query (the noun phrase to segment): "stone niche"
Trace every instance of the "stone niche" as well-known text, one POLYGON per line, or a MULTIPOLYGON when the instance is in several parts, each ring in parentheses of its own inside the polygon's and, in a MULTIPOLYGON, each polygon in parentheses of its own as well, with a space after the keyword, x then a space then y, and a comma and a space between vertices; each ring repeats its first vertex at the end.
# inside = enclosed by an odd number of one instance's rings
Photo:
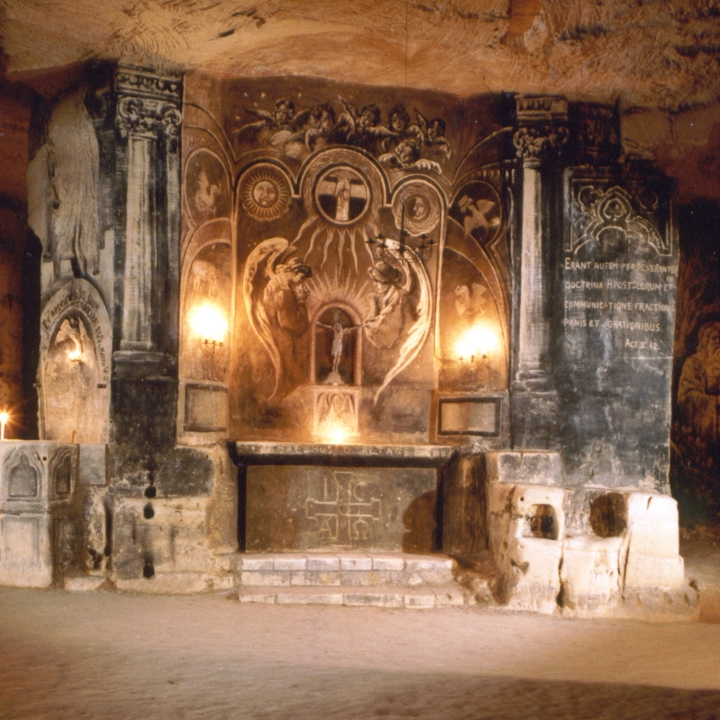
POLYGON ((109 385, 112 348, 110 323, 104 302, 95 287, 87 281, 77 278, 64 285, 47 303, 41 316, 40 368, 39 373, 41 435, 50 440, 94 444, 108 442, 108 431, 110 390, 109 385))

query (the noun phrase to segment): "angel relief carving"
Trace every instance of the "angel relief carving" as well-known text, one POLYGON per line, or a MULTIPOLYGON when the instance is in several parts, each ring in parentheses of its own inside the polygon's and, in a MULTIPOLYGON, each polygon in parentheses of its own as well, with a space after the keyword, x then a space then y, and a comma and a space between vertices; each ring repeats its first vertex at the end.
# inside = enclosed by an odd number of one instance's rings
POLYGON ((283 238, 273 238, 262 242, 251 252, 246 263, 243 279, 243 292, 246 311, 251 325, 269 355, 275 372, 273 392, 269 399, 281 399, 306 380, 306 353, 300 353, 299 342, 307 333, 310 323, 307 307, 308 289, 305 281, 312 276, 312 268, 296 257, 288 257, 288 241, 283 238))
POLYGON ((378 261, 368 270, 374 286, 370 311, 362 326, 367 337, 376 348, 386 351, 383 355, 394 360, 393 365, 385 374, 375 394, 376 403, 384 390, 418 355, 430 332, 433 307, 433 300, 431 282, 426 268, 415 252, 407 247, 401 247, 397 241, 386 240, 384 248, 380 249, 378 261))

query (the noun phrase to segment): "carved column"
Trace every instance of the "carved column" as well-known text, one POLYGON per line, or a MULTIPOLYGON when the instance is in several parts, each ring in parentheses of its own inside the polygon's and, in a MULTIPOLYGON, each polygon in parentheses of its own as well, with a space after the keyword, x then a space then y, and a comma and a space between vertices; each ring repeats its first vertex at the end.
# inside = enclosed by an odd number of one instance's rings
POLYGON ((177 336, 179 293, 179 133, 181 125, 181 78, 159 75, 146 68, 120 65, 115 75, 117 136, 115 179, 116 297, 115 318, 117 342, 113 356, 112 413, 113 440, 131 449, 130 455, 151 466, 153 453, 174 444, 177 400, 177 336))
POLYGON ((547 383, 547 371, 545 364, 548 346, 548 327, 545 310, 546 299, 543 260, 543 218, 541 166, 543 158, 563 144, 567 137, 567 128, 561 123, 567 120, 567 101, 557 98, 519 97, 518 102, 518 118, 520 126, 514 137, 514 145, 523 163, 521 252, 520 275, 520 305, 518 335, 518 359, 516 367, 515 382, 525 388, 543 389, 547 383))
POLYGON ((181 119, 180 108, 181 82, 179 78, 161 77, 133 67, 119 67, 115 86, 118 92, 117 124, 121 138, 126 140, 125 260, 123 276, 122 329, 120 348, 125 351, 167 351, 165 339, 159 331, 165 324, 159 314, 167 309, 159 290, 165 287, 168 273, 177 272, 177 259, 169 246, 177 242, 179 191, 177 137, 181 119))

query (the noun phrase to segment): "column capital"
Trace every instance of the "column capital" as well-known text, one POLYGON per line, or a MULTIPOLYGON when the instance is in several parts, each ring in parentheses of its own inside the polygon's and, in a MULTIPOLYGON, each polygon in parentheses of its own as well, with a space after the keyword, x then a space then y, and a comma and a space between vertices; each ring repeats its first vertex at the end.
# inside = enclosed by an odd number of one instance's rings
POLYGON ((526 163, 539 166, 541 156, 548 152, 559 151, 566 142, 569 134, 567 127, 563 125, 553 125, 545 123, 540 125, 520 127, 516 132, 513 139, 517 154, 526 163))
POLYGON ((513 139, 518 156, 522 158, 526 165, 538 167, 542 156, 550 152, 558 152, 567 140, 569 132, 567 127, 568 113, 568 103, 565 98, 558 96, 530 95, 517 95, 516 100, 516 107, 518 127, 513 139))
POLYGON ((157 75, 146 68, 129 65, 120 65, 116 71, 115 85, 118 96, 117 111, 117 125, 122 137, 133 135, 155 140, 160 134, 171 140, 176 140, 181 122, 181 101, 182 81, 181 77, 157 75))

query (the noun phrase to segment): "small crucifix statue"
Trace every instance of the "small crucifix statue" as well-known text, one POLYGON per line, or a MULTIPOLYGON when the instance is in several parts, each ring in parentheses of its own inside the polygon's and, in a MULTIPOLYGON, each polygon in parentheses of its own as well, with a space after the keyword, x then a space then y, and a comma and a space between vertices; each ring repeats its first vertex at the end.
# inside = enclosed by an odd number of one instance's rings
POLYGON ((343 326, 340 322, 336 322, 332 325, 316 322, 316 326, 333 331, 333 337, 331 349, 332 363, 332 369, 326 381, 329 384, 344 384, 339 375, 339 366, 342 354, 344 338, 345 334, 354 331, 362 325, 343 326))

